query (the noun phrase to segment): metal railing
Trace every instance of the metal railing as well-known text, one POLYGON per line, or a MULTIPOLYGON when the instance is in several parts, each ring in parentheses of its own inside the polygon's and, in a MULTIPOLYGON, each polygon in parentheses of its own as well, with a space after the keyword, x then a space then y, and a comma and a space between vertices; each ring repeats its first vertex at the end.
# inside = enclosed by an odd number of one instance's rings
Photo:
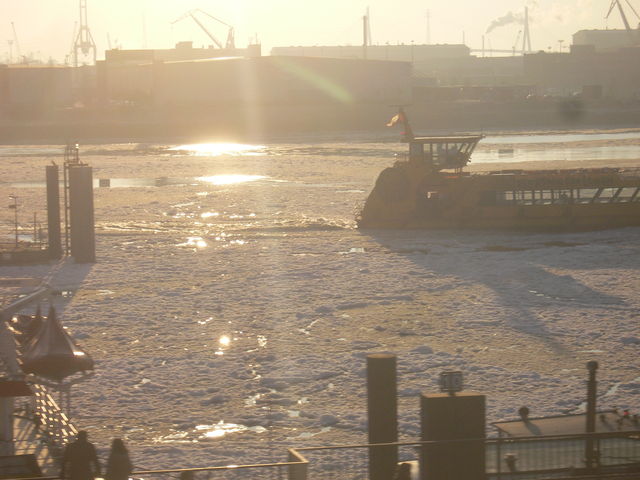
POLYGON ((65 445, 70 441, 74 439, 78 431, 58 405, 43 385, 37 384, 32 384, 35 396, 35 407, 33 412, 28 412, 33 415, 34 422, 38 423, 52 454, 60 454, 65 445))
POLYGON ((297 476, 287 480, 304 480, 308 478, 328 480, 339 480, 343 479, 356 480, 366 480, 369 476, 369 454, 374 453, 376 449, 387 449, 394 446, 398 447, 398 458, 399 462, 417 461, 420 446, 425 442, 411 442, 409 443, 400 443, 378 444, 374 445, 366 444, 329 447, 307 447, 296 449, 291 449, 290 452, 299 455, 307 461, 307 468, 304 476, 297 476))
MULTIPOLYGON (((470 439, 449 441, 378 444, 379 449, 391 445, 398 446, 398 462, 414 462, 414 471, 417 475, 420 450, 432 447, 451 452, 452 461, 464 461, 463 453, 456 456, 455 449, 464 450, 466 444, 484 441, 485 457, 485 471, 488 479, 547 479, 571 476, 575 478, 597 474, 599 478, 606 478, 630 471, 640 474, 640 431, 512 438, 470 439), (591 469, 586 468, 585 453, 588 444, 593 445, 597 464, 591 469)), ((336 447, 309 447, 289 450, 308 462, 306 473, 288 480, 301 480, 320 478, 330 480, 363 480, 369 478, 368 465, 369 453, 377 446, 367 445, 351 445, 336 447)))
POLYGON ((597 472, 601 474, 618 472, 624 470, 634 470, 640 473, 640 430, 631 432, 619 432, 554 436, 492 439, 487 442, 487 473, 498 477, 515 478, 516 476, 530 478, 551 478, 551 476, 586 475, 597 472), (591 447, 595 463, 591 468, 587 464, 587 451, 591 447))
POLYGON ((177 469, 152 470, 138 471, 132 473, 130 477, 136 480, 168 480, 172 479, 185 480, 239 480, 247 478, 262 480, 284 480, 296 478, 296 474, 295 469, 305 468, 306 464, 302 461, 294 461, 292 462, 286 462, 262 464, 236 465, 231 465, 212 467, 177 469))
MULTIPOLYGON (((369 478, 369 454, 377 448, 397 446, 399 462, 412 462, 412 478, 418 478, 418 460, 421 450, 436 447, 453 453, 458 446, 471 442, 484 444, 486 465, 486 480, 539 480, 640 478, 640 431, 607 433, 510 438, 472 439, 445 441, 413 442, 386 444, 290 448, 287 462, 195 468, 183 468, 156 470, 144 470, 133 472, 130 477, 137 480, 241 480, 247 478, 262 480, 365 480, 369 478), (592 470, 585 468, 585 449, 587 444, 592 445, 596 452, 597 464, 592 470)), ((464 458, 455 458, 455 452, 452 456, 456 462, 464 461, 464 458)))

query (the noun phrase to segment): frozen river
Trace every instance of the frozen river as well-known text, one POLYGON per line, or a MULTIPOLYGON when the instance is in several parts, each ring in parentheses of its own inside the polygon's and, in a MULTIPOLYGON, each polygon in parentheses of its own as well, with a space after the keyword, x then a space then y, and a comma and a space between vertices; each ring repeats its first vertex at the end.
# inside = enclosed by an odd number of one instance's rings
MULTIPOLYGON (((585 395, 586 361, 600 361, 600 406, 628 408, 637 413, 639 393, 640 228, 567 234, 535 234, 356 230, 354 217, 380 171, 406 150, 403 144, 362 141, 252 145, 224 144, 172 145, 81 145, 82 160, 93 166, 95 179, 112 180, 107 187, 95 187, 98 263, 91 265, 64 264, 54 277, 54 285, 72 294, 56 300, 63 322, 96 360, 96 376, 73 387, 73 418, 105 452, 112 437, 125 438, 137 466, 147 468, 200 466, 283 460, 290 445, 366 443, 365 355, 379 351, 398 354, 400 434, 404 441, 419 437, 419 392, 436 392, 438 374, 444 370, 463 370, 467 389, 487 394, 488 422, 515 418, 520 407, 528 404, 533 417, 579 411, 585 395)), ((473 158, 473 164, 546 161, 556 165, 640 165, 639 132, 603 132, 592 134, 485 137, 473 158)), ((18 194, 27 225, 31 210, 44 212, 44 165, 61 160, 58 146, 1 146, 0 195, 18 194)), ((1 267, 0 277, 43 277, 52 267, 1 267)), ((8 226, 14 212, 6 210, 1 220, 8 226)))

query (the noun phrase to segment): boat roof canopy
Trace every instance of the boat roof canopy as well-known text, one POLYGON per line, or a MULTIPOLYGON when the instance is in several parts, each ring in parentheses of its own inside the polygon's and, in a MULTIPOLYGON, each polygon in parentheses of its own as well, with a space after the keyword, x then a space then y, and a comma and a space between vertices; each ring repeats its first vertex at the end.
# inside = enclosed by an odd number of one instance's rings
POLYGON ((415 137, 410 140, 411 143, 430 144, 460 143, 477 142, 481 140, 485 135, 461 135, 459 136, 427 136, 415 137))

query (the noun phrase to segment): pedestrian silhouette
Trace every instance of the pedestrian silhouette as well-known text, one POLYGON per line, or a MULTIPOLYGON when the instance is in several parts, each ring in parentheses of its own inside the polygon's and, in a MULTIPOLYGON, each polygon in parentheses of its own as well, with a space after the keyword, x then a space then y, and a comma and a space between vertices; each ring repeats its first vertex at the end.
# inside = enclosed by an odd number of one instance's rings
POLYGON ((133 466, 130 460, 128 451, 122 439, 118 438, 113 438, 111 446, 111 450, 108 459, 106 469, 105 480, 127 480, 133 469, 133 466))
POLYGON ((407 462, 399 464, 396 468, 395 477, 394 475, 394 480, 411 480, 411 464, 407 462))
POLYGON ((100 476, 100 466, 94 445, 88 441, 88 436, 86 431, 79 431, 75 441, 70 443, 66 446, 63 454, 61 471, 59 476, 64 479, 75 480, 93 480, 96 476, 100 476))

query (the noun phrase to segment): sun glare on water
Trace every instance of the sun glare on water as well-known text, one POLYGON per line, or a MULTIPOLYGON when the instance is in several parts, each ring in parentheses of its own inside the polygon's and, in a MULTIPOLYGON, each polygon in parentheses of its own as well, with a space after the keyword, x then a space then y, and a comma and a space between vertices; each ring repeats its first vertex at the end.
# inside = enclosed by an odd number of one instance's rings
POLYGON ((213 185, 229 185, 233 184, 249 182, 258 180, 266 177, 257 175, 230 174, 223 174, 219 175, 201 177, 197 177, 196 180, 203 182, 209 183, 213 185))
POLYGON ((223 155, 242 156, 258 155, 264 151, 265 146, 261 145, 253 145, 233 143, 202 143, 200 144, 190 144, 182 145, 170 148, 167 150, 174 152, 181 152, 197 156, 219 156, 223 155))

